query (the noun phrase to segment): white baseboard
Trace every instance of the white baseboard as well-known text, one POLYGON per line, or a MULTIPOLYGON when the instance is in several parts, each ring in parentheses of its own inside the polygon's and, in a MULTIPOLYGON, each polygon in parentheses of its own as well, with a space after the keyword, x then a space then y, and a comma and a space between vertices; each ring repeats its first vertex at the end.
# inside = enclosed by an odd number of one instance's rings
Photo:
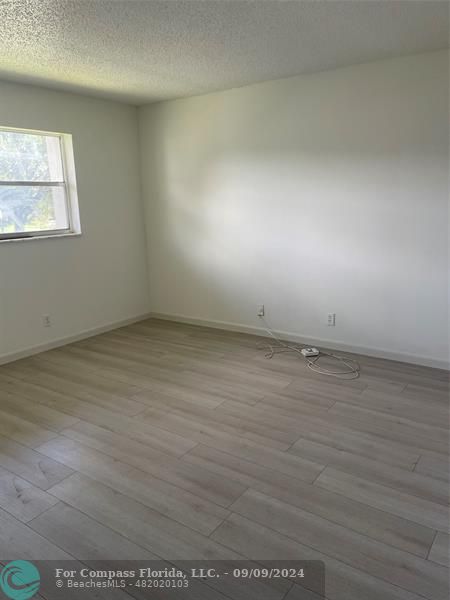
MULTIPOLYGON (((299 343, 318 346, 329 349, 333 349, 373 357, 430 367, 446 370, 450 370, 450 364, 444 360, 431 357, 424 357, 418 355, 391 351, 379 348, 373 348, 327 339, 305 337, 292 332, 280 331, 274 331, 275 334, 282 339, 299 343)), ((234 331, 259 336, 267 336, 264 327, 250 326, 235 323, 189 317, 184 315, 151 312, 150 317, 178 322, 230 331, 234 331)))
MULTIPOLYGON (((155 318, 230 331, 234 331, 259 336, 266 336, 264 328, 228 322, 189 317, 184 315, 150 312, 118 321, 112 322, 71 335, 11 353, 0 355, 0 365, 24 358, 94 336, 150 318, 155 318)), ((295 342, 302 343, 379 358, 436 368, 445 370, 449 370, 450 366, 448 362, 431 357, 426 357, 410 354, 390 351, 378 348, 371 348, 339 341, 316 338, 308 338, 292 332, 280 331, 274 331, 275 334, 283 339, 295 342)))
POLYGON ((152 314, 146 313, 118 321, 112 322, 93 328, 88 329, 76 334, 57 339, 11 353, 0 355, 0 365, 15 361, 24 358, 59 347, 97 335, 150 318, 152 314))

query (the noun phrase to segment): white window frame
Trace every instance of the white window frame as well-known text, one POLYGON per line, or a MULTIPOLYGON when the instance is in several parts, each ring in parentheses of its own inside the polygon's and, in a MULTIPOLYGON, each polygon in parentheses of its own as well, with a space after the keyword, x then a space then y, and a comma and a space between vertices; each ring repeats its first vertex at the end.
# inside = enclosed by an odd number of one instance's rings
POLYGON ((28 129, 0 126, 0 131, 12 132, 55 137, 59 139, 63 176, 63 182, 33 181, 0 181, 0 186, 51 187, 61 187, 64 191, 65 203, 68 221, 68 227, 64 229, 56 229, 41 231, 36 231, 0 233, 0 243, 5 242, 35 239, 81 235, 81 231, 77 191, 74 156, 73 151, 72 134, 59 133, 41 130, 28 129))

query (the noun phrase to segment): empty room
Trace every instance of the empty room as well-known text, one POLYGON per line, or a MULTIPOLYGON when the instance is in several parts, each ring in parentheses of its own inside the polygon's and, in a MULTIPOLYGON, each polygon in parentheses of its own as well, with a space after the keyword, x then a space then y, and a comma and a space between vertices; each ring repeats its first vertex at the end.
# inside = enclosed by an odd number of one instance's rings
POLYGON ((441 600, 449 599, 449 180, 449 1, 442 0, 1 0, 0 5, 0 600, 441 600))

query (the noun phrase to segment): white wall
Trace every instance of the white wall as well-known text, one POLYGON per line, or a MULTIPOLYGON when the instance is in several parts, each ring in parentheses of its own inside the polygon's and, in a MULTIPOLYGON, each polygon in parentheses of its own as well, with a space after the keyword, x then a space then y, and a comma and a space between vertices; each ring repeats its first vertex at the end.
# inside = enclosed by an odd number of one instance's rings
POLYGON ((0 125, 72 133, 73 137, 82 230, 82 237, 0 243, 0 361, 15 353, 88 330, 144 314, 148 311, 148 283, 145 250, 145 238, 140 194, 137 116, 135 107, 27 86, 0 83, 0 125), (42 328, 43 314, 50 314, 52 321, 52 328, 42 328))
POLYGON ((448 320, 448 53, 436 52, 270 82, 214 94, 140 108, 142 174, 147 217, 151 310, 206 321, 220 321, 247 327, 259 326, 254 306, 264 302, 268 320, 275 330, 295 333, 307 339, 327 340, 331 346, 368 349, 373 353, 443 366, 448 362, 447 324, 448 320), (337 313, 336 328, 326 327, 326 313, 337 313))

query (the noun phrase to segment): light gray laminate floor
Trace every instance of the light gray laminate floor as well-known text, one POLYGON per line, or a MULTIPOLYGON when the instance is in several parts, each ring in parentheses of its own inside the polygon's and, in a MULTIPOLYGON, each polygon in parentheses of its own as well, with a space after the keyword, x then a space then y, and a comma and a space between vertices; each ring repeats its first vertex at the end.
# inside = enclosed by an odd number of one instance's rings
MULTIPOLYGON (((256 337, 161 321, 149 320, 0 367, 0 558, 59 559, 189 559, 246 557, 252 559, 317 559, 326 562, 326 596, 331 600, 448 600, 448 471, 449 413, 448 372, 361 356, 362 374, 357 381, 341 381, 314 374, 296 356, 283 354, 267 361, 256 337)), ((297 598, 294 587, 285 598, 297 598)))

